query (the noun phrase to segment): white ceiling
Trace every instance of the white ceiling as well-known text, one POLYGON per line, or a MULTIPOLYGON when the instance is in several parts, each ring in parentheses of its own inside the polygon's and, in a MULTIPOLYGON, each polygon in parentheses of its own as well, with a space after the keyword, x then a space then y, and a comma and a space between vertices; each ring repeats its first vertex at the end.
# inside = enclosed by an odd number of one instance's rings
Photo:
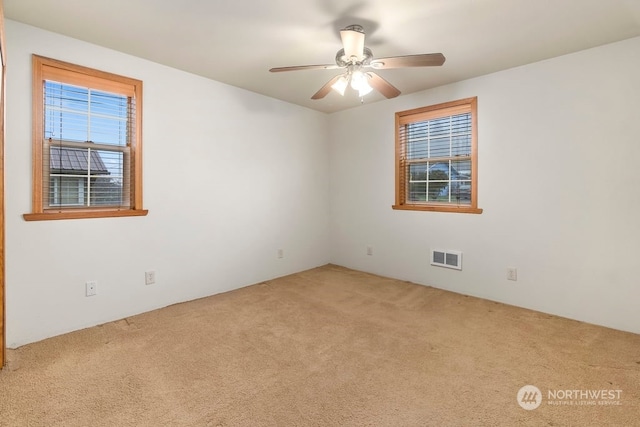
MULTIPOLYGON (((325 112, 333 112, 359 105, 360 101, 352 90, 342 97, 333 92, 321 100, 314 101, 309 98, 340 70, 310 70, 270 74, 269 68, 283 66, 334 63, 335 52, 341 48, 339 29, 351 24, 361 24, 367 34, 366 43, 376 57, 442 52, 448 58, 442 67, 382 70, 377 72, 406 94, 640 35, 640 0, 261 0, 4 0, 5 18, 21 22, 110 48, 255 92, 325 112)), ((373 93, 364 97, 367 103, 383 100, 381 95, 373 93)))

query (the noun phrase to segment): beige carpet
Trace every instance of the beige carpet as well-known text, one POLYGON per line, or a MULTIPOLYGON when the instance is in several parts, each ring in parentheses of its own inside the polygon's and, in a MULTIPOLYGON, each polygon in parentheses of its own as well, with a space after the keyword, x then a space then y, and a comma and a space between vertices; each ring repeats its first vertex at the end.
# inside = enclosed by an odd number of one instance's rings
POLYGON ((497 426, 640 425, 640 336, 329 265, 223 294, 177 305, 7 351, 11 363, 0 374, 0 426, 497 426), (536 385, 544 396, 538 409, 526 410, 519 406, 516 393, 525 385, 536 385), (600 394, 595 398, 566 397, 571 389, 600 394), (555 393, 555 400, 549 401, 549 392, 555 393))

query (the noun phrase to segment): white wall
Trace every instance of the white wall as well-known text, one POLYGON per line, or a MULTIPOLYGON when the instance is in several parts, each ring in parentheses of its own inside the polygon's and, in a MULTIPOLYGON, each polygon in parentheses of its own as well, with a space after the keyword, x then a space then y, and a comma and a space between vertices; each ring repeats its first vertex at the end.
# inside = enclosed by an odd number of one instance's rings
MULTIPOLYGON (((6 31, 8 54, 6 148, 6 288, 7 344, 11 348, 55 335, 299 271, 329 262, 629 331, 640 333, 639 289, 635 275, 640 237, 637 161, 640 154, 637 96, 640 91, 640 37, 630 40, 387 101, 363 106, 328 116, 113 51, 7 20, 6 31), (147 217, 61 221, 25 222, 21 215, 31 210, 31 57, 35 53, 144 80, 144 205, 151 211, 147 217), (394 112, 472 96, 479 96, 479 206, 485 210, 481 215, 394 211, 394 112), (429 247, 463 250, 463 272, 432 267, 428 262, 429 247), (98 280, 98 296, 84 297, 86 280, 98 280), (144 286, 144 271, 152 269, 158 274, 156 285, 144 286), (518 267, 518 282, 506 281, 506 266, 518 267), (276 259, 277 248, 285 249, 285 259, 276 259), (366 256, 366 245, 374 246, 374 256, 366 256)), ((402 71, 388 71, 390 81, 399 81, 402 71)))
MULTIPOLYGON (((629 40, 509 70, 380 103, 368 105, 330 115, 331 225, 332 262, 345 266, 633 332, 640 333, 640 289, 638 275, 640 252, 640 183, 638 163, 640 156, 640 119, 638 99, 640 92, 640 37, 629 40), (394 112, 473 96, 478 96, 479 140, 479 207, 485 210, 481 215, 402 211, 391 210, 394 199, 394 112), (463 250, 463 272, 429 266, 429 247, 463 250), (518 282, 506 281, 506 267, 518 268, 518 282), (374 256, 366 256, 366 245, 373 246, 374 256)), ((386 74, 391 82, 401 82, 402 72, 386 74)))
POLYGON ((11 348, 58 334, 106 322, 171 304, 213 294, 325 264, 329 259, 328 230, 328 157, 326 115, 262 96, 93 45, 6 20, 7 49, 10 63, 7 74, 6 167, 6 301, 7 346, 11 348), (143 136, 144 140, 144 207, 150 210, 148 217, 25 222, 21 216, 31 210, 31 57, 33 53, 140 79, 144 82, 143 136), (84 297, 86 280, 98 281, 98 296, 84 297), (144 286, 144 271, 156 270, 157 284, 144 286), (277 249, 284 249, 284 259, 277 259, 277 249))

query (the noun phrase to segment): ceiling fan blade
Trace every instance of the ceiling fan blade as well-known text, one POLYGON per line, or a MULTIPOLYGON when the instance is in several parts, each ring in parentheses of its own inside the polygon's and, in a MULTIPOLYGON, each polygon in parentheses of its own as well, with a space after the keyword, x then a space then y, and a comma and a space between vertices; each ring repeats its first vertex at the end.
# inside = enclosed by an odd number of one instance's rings
POLYGON ((278 67, 272 68, 268 71, 273 72, 295 71, 299 70, 322 69, 335 69, 342 68, 335 64, 324 64, 322 65, 308 65, 298 66, 278 67))
POLYGON ((402 92, 395 87, 377 74, 370 72, 367 73, 368 78, 368 82, 371 87, 375 89, 387 98, 393 98, 398 96, 402 92))
POLYGON ((352 57, 356 57, 359 61, 363 58, 364 52, 364 45, 365 35, 361 27, 353 25, 346 28, 340 31, 340 34, 344 49, 345 57, 347 60, 352 57))
POLYGON ((324 98, 331 90, 332 89, 332 85, 336 83, 342 76, 343 75, 337 75, 330 80, 315 93, 311 98, 311 99, 315 100, 324 98))
POLYGON ((396 68, 413 67, 436 66, 442 66, 446 59, 442 53, 433 53, 431 54, 422 54, 402 56, 379 58, 371 61, 370 66, 375 69, 385 69, 396 68))

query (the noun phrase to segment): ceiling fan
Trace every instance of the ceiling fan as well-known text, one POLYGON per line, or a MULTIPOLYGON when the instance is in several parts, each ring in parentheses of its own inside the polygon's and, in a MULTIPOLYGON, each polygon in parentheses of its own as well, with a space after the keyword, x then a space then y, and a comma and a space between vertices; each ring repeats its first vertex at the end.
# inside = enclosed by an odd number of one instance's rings
POLYGON ((366 69, 371 68, 375 70, 397 68, 433 66, 440 66, 446 61, 443 53, 420 54, 373 59, 373 54, 371 50, 364 46, 365 33, 363 27, 359 25, 350 25, 340 31, 343 48, 338 51, 335 58, 336 64, 294 66, 271 68, 269 72, 278 72, 317 69, 344 69, 344 73, 335 76, 317 91, 311 98, 315 100, 324 98, 333 89, 343 96, 348 85, 358 91, 360 98, 375 89, 387 98, 393 98, 402 93, 397 88, 375 73, 366 69))

